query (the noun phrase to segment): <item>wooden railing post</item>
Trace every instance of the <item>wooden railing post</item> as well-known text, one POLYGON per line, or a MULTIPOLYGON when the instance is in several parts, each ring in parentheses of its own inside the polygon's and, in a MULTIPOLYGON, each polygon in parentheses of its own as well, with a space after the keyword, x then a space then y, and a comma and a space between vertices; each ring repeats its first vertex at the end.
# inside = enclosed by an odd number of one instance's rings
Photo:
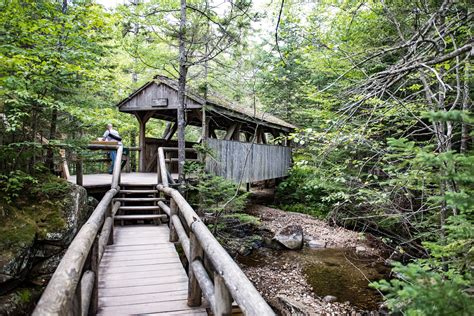
POLYGON ((94 274, 94 283, 92 289, 90 306, 89 307, 89 314, 94 315, 97 313, 98 307, 98 293, 99 271, 99 240, 98 236, 94 239, 94 243, 92 247, 91 260, 91 270, 94 274))
POLYGON ((83 316, 87 316, 89 311, 90 304, 92 291, 94 284, 94 274, 92 271, 88 270, 86 271, 85 271, 81 279, 81 281, 79 285, 81 288, 81 315, 83 316))
POLYGON ((160 159, 159 150, 157 150, 157 184, 162 183, 161 176, 160 163, 160 159))
POLYGON ((161 179, 163 186, 167 187, 169 186, 168 181, 168 177, 166 171, 167 171, 165 161, 164 151, 162 147, 158 148, 158 158, 159 168, 161 175, 161 179))
POLYGON ((82 315, 82 311, 81 309, 82 305, 81 290, 81 286, 79 283, 78 286, 77 285, 76 290, 70 304, 69 315, 78 315, 78 316, 82 315))
POLYGON ((202 291, 200 287, 192 266, 193 260, 202 260, 203 254, 203 250, 196 237, 194 233, 191 230, 190 235, 190 252, 188 278, 189 278, 188 289, 188 297, 187 302, 188 306, 192 307, 196 307, 201 305, 202 295, 202 291))
POLYGON ((232 314, 232 297, 225 284, 223 277, 216 272, 214 275, 214 284, 215 306, 215 315, 222 315, 226 316, 232 314))
POLYGON ((175 201, 171 198, 170 201, 170 234, 169 241, 172 242, 176 242, 179 240, 177 231, 174 224, 172 219, 174 215, 178 216, 178 207, 175 201))

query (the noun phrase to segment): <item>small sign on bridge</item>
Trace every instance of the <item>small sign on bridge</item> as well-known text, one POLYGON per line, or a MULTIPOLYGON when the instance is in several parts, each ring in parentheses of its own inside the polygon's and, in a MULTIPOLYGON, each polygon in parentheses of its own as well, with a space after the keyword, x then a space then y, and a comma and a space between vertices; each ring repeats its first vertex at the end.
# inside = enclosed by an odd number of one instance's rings
POLYGON ((157 99, 152 99, 152 107, 167 107, 168 105, 168 98, 155 98, 157 99))

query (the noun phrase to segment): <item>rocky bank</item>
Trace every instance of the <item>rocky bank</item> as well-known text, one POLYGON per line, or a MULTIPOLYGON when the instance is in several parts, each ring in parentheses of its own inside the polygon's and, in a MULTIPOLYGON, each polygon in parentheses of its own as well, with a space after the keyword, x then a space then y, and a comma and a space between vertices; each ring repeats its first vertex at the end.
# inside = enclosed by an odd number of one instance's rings
POLYGON ((23 201, 12 207, 7 207, 4 216, 0 217, 0 243, 2 247, 0 253, 0 315, 18 315, 27 314, 38 297, 47 281, 55 270, 65 251, 81 226, 87 219, 97 204, 96 200, 87 196, 87 192, 83 187, 71 184, 65 184, 66 188, 59 200, 45 199, 34 201, 23 201))

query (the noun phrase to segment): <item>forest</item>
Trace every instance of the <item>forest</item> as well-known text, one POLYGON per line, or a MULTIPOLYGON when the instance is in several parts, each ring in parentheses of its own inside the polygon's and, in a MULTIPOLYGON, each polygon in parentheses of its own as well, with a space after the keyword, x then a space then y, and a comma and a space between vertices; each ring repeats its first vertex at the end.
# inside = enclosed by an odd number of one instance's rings
MULTIPOLYGON (((119 112, 115 104, 158 74, 177 80, 181 107, 177 113, 178 130, 175 138, 196 141, 202 136, 198 129, 185 128, 185 94, 189 89, 206 97, 216 95, 254 110, 274 115, 298 127, 289 137, 294 158, 289 175, 276 187, 275 206, 285 211, 307 214, 328 223, 375 236, 390 253, 391 278, 370 284, 382 294, 387 313, 397 315, 474 315, 474 136, 472 106, 474 83, 471 61, 474 54, 474 12, 470 0, 236 0, 222 1, 200 0, 126 0, 122 1, 66 0, 1 0, 0 5, 0 224, 0 248, 8 248, 22 234, 40 235, 58 220, 51 211, 40 209, 48 224, 36 219, 24 220, 31 201, 41 201, 46 208, 58 208, 55 199, 64 195, 64 185, 55 175, 59 148, 70 150, 102 136, 108 122, 119 130, 125 145, 137 144, 138 123, 132 116, 119 112), (23 226, 13 226, 13 218, 24 221, 23 226)), ((230 183, 209 183, 198 186, 202 206, 215 186, 232 194, 235 189, 230 183)), ((147 137, 160 137, 169 127, 161 121, 150 120, 147 137)), ((180 182, 189 166, 180 165, 180 182)), ((242 209, 245 203, 237 198, 235 207, 242 209)))

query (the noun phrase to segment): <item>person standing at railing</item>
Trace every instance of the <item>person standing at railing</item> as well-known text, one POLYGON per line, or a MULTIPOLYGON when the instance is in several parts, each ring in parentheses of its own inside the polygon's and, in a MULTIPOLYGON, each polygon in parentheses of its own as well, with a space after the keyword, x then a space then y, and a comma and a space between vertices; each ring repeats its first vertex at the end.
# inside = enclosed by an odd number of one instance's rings
MULTIPOLYGON (((102 140, 105 141, 114 141, 118 142, 119 145, 122 145, 121 140, 122 142, 122 139, 117 131, 113 129, 113 125, 111 123, 107 124, 107 129, 104 134, 102 140)), ((113 150, 109 152, 111 160, 111 165, 109 168, 108 173, 111 174, 113 173, 113 167, 115 162, 116 156, 116 150, 113 150)))

